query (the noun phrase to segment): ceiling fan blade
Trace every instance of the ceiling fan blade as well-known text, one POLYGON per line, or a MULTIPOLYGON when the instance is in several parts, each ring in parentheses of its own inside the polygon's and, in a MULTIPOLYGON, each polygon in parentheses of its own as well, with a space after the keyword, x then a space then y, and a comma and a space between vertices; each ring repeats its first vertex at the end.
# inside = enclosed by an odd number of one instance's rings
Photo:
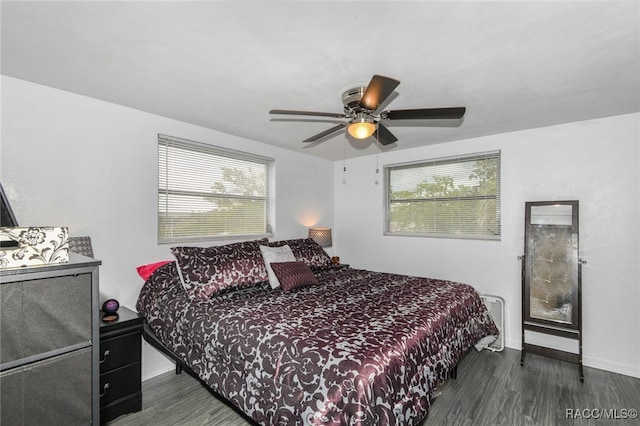
POLYGON ((374 75, 366 89, 359 103, 359 107, 373 111, 377 109, 381 105, 400 83, 401 82, 392 78, 380 75, 374 75))
POLYGON ((416 109, 412 109, 388 111, 384 111, 380 114, 382 119, 393 120, 403 120, 426 119, 459 119, 463 117, 466 111, 466 107, 449 107, 447 108, 436 108, 416 109))
POLYGON ((268 113, 272 114, 289 115, 294 115, 317 116, 327 117, 342 118, 347 118, 348 116, 343 113, 336 113, 320 112, 308 111, 286 110, 277 109, 273 109, 268 113))
POLYGON ((346 123, 341 123, 331 128, 317 134, 311 137, 304 140, 302 141, 305 142, 314 142, 340 130, 345 127, 346 123))
POLYGON ((377 139, 380 144, 384 145, 388 145, 397 141, 398 140, 385 126, 378 122, 376 133, 374 133, 374 137, 377 139))

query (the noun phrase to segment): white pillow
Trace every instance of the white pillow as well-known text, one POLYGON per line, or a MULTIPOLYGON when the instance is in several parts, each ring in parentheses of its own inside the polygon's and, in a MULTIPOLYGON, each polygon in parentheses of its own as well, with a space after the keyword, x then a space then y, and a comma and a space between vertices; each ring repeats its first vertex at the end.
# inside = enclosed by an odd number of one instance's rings
POLYGON ((275 289, 280 287, 280 283, 273 270, 269 264, 273 262, 282 262, 297 261, 290 247, 287 245, 279 247, 272 247, 260 245, 261 254, 262 254, 268 275, 270 286, 275 289))

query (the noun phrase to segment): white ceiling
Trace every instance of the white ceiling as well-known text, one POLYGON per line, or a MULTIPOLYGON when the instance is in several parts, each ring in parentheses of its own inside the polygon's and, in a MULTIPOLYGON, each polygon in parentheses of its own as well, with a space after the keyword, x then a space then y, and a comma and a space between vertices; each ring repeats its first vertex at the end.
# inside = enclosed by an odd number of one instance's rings
POLYGON ((278 121, 267 113, 272 108, 342 112, 341 93, 348 88, 367 83, 373 74, 389 75, 401 81, 386 109, 467 106, 467 115, 458 127, 444 127, 442 122, 389 123, 388 127, 400 140, 387 149, 399 149, 640 111, 640 3, 636 1, 569 2, 345 1, 90 2, 2 2, 2 74, 89 96, 232 134, 333 160, 367 154, 377 151, 371 141, 353 141, 339 135, 307 148, 301 141, 334 125, 326 121, 278 121))

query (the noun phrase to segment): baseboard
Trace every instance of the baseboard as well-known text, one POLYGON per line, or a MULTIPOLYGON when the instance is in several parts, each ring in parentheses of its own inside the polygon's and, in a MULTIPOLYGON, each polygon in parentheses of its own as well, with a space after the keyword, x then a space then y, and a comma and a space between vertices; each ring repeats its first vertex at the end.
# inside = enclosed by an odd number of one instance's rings
POLYGON ((521 349, 521 341, 518 340, 518 341, 507 339, 505 339, 505 345, 506 347, 520 351, 521 349))
MULTIPOLYGON (((636 366, 626 365, 591 357, 585 356, 583 354, 583 365, 586 367, 593 368, 637 378, 640 378, 640 368, 636 366)), ((521 341, 508 340, 504 343, 506 347, 520 351, 521 349, 521 341)))
POLYGON ((142 339, 142 381, 144 381, 165 373, 170 371, 175 370, 175 363, 164 354, 149 344, 146 340, 142 339))
POLYGON ((169 367, 165 368, 159 368, 152 371, 148 371, 143 375, 141 379, 143 382, 147 380, 171 371, 175 371, 175 365, 170 365, 169 367))
POLYGON ((640 368, 616 363, 595 358, 583 356, 583 365, 589 367, 594 368, 637 378, 640 378, 640 368))

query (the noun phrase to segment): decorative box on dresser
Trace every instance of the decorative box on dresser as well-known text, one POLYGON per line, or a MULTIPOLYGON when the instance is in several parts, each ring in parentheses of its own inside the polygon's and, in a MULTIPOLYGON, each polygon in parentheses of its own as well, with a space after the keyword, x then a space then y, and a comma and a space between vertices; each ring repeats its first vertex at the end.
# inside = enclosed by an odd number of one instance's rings
POLYGON ((0 425, 30 425, 49 424, 82 425, 99 423, 98 377, 99 296, 98 277, 99 260, 71 253, 68 263, 9 269, 0 269, 0 425))
POLYGON ((140 411, 142 406, 141 381, 141 346, 142 318, 136 313, 124 307, 120 307, 118 311, 118 320, 100 323, 100 402, 101 422, 107 422, 127 413, 140 411))

